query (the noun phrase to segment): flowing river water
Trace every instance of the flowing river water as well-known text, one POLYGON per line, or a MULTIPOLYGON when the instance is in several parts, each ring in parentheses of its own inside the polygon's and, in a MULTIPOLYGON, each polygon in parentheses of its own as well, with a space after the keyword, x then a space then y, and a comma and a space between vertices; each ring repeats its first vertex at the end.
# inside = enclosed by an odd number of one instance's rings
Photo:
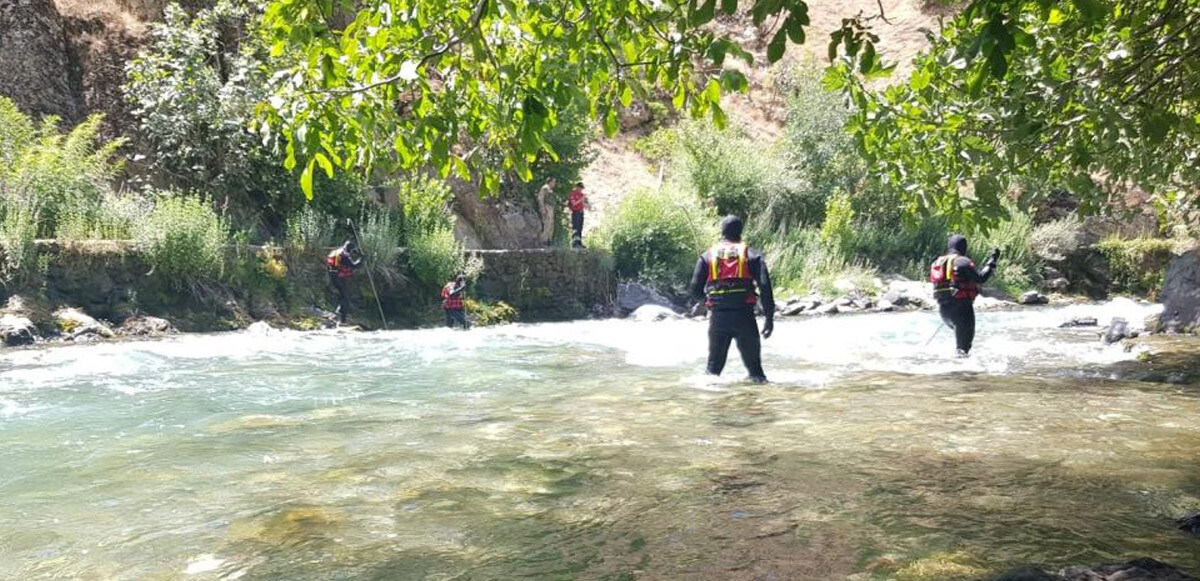
POLYGON ((944 330, 926 347, 939 322, 933 313, 911 313, 781 321, 763 353, 771 385, 748 384, 735 353, 724 378, 701 376, 706 327, 699 321, 644 323, 620 320, 509 326, 458 332, 441 329, 366 333, 238 333, 0 352, 0 579, 162 580, 623 579, 918 579, 980 576, 1022 563, 1058 567, 1150 556, 1200 574, 1200 541, 1175 529, 1172 519, 1200 507, 1200 387, 1131 381, 1115 365, 1138 355, 1097 341, 1095 330, 1057 329, 1058 322, 1077 315, 1142 317, 1154 308, 1128 302, 980 314, 977 350, 969 360, 953 359, 952 334, 944 330))

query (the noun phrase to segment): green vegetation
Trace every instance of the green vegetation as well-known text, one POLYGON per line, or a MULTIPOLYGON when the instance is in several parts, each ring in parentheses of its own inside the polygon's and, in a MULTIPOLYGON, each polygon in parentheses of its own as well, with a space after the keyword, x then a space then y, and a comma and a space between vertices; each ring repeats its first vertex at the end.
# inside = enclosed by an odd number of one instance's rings
POLYGON ((1166 266, 1177 240, 1158 238, 1141 238, 1129 240, 1116 237, 1109 237, 1099 243, 1096 247, 1106 259, 1114 287, 1125 292, 1156 296, 1161 290, 1164 279, 1166 266))
POLYGON ((693 195, 685 191, 665 190, 638 190, 626 195, 613 213, 608 216, 594 237, 594 243, 612 249, 617 274, 622 277, 640 278, 666 285, 686 283, 699 253, 716 239, 716 216, 693 195))
POLYGON ((165 193, 156 200, 154 207, 135 229, 135 242, 152 267, 181 288, 194 288, 199 284, 219 281, 225 273, 226 253, 230 240, 228 225, 208 204, 196 198, 165 193))

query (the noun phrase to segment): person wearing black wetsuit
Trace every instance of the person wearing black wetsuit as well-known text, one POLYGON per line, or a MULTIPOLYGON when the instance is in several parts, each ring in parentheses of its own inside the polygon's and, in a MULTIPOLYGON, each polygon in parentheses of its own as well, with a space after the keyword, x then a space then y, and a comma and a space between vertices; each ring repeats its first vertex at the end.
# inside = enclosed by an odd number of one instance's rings
POLYGON ((751 381, 767 382, 761 363, 761 345, 755 314, 755 303, 760 300, 765 318, 761 336, 768 339, 773 332, 773 321, 775 306, 768 268, 762 254, 741 242, 743 223, 738 216, 728 216, 721 223, 722 241, 701 255, 696 265, 691 284, 692 295, 698 299, 704 299, 710 311, 709 344, 706 373, 720 375, 725 365, 731 341, 736 341, 738 349, 751 381))
POLYGON ((348 285, 354 270, 360 267, 363 261, 362 256, 355 256, 356 242, 352 239, 347 241, 340 247, 335 249, 327 255, 325 263, 328 269, 329 279, 338 296, 338 303, 335 312, 338 317, 339 323, 346 324, 351 308, 348 285))
POLYGON ((948 238, 948 254, 938 258, 932 266, 931 279, 934 284, 934 295, 939 304, 940 315, 947 326, 954 330, 956 339, 956 354, 961 357, 969 356, 975 334, 975 314, 973 304, 979 292, 980 286, 988 281, 994 272, 1000 253, 998 248, 994 249, 982 269, 977 270, 975 264, 967 255, 967 240, 964 236, 955 234, 948 238))

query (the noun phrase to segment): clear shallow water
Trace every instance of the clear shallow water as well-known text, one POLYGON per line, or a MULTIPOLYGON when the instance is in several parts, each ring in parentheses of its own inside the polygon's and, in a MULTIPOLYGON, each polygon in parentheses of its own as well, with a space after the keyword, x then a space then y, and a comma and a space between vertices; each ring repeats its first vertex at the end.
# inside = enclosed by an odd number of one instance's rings
POLYGON ((938 323, 935 314, 913 313, 780 322, 764 353, 770 386, 747 385, 735 355, 724 379, 702 377, 704 323, 600 321, 482 329, 467 333, 434 330, 349 334, 236 334, 0 352, 0 579, 721 579, 884 578, 947 559, 983 572, 1026 563, 1062 566, 1151 555, 1200 574, 1200 542, 1175 530, 1171 519, 1200 506, 1200 388, 1122 381, 1112 365, 1137 355, 1098 344, 1094 330, 1058 330, 1057 324, 1073 315, 1122 316, 1138 322, 1151 308, 1122 304, 981 314, 976 354, 969 360, 952 360, 952 334, 944 330, 925 348, 938 323))

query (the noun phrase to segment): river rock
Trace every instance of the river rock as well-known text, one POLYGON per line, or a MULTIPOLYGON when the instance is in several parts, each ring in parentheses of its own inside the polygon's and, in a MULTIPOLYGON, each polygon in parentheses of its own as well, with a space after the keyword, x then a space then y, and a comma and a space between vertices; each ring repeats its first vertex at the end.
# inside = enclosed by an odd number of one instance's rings
POLYGON ((624 313, 630 313, 645 305, 656 305, 669 308, 673 307, 671 301, 649 286, 635 282, 618 283, 617 292, 617 306, 624 313))
POLYGON ((828 315, 838 314, 842 310, 837 303, 828 303, 821 306, 814 310, 817 314, 828 315))
POLYGON ((634 320, 640 322, 655 322, 665 320, 676 320, 683 317, 669 308, 657 305, 643 305, 635 310, 629 317, 634 320))
POLYGON ((1131 334, 1127 321, 1123 318, 1119 317, 1114 317, 1110 323, 1102 332, 1101 338, 1105 344, 1111 344, 1116 343, 1128 337, 1135 336, 1131 334))
POLYGON ((1059 325, 1060 328, 1091 327, 1098 326, 1098 320, 1094 317, 1075 317, 1059 325))
POLYGON ((172 334, 177 332, 171 323, 165 319, 149 316, 139 315, 127 319, 116 332, 123 336, 135 336, 154 337, 172 334))
POLYGON ((1069 280, 1063 277, 1057 277, 1059 278, 1048 279, 1045 281, 1043 286, 1049 291, 1056 292, 1064 292, 1068 290, 1070 286, 1069 280))
POLYGON ((28 345, 34 343, 38 337, 37 329, 29 318, 21 315, 7 313, 0 316, 0 342, 7 346, 15 346, 28 345))
POLYGON ((974 304, 976 310, 986 311, 991 310, 995 310, 1012 305, 1009 302, 992 297, 985 296, 981 296, 977 297, 974 304))
POLYGON ((1165 276, 1161 298, 1164 306, 1161 318, 1157 326, 1148 330, 1184 333, 1193 333, 1200 329, 1200 250, 1193 250, 1173 258, 1170 262, 1165 276))
POLYGON ((790 301, 783 306, 783 308, 779 309, 779 315, 786 317, 794 316, 798 315, 808 308, 808 303, 797 300, 795 301, 790 301))
POLYGON ((1180 529, 1195 535, 1200 535, 1200 512, 1196 512, 1188 515, 1177 520, 1177 524, 1180 529))
POLYGON ((884 298, 874 305, 874 312, 891 312, 895 310, 895 307, 888 299, 884 298))
POLYGON ((53 315, 58 327, 69 340, 78 340, 82 338, 93 338, 97 337, 112 338, 116 336, 111 328, 76 308, 67 308, 56 311, 53 315))
POLYGON ((1023 293, 1017 302, 1023 305, 1043 305, 1048 303, 1049 299, 1039 293, 1039 292, 1031 290, 1023 293))

